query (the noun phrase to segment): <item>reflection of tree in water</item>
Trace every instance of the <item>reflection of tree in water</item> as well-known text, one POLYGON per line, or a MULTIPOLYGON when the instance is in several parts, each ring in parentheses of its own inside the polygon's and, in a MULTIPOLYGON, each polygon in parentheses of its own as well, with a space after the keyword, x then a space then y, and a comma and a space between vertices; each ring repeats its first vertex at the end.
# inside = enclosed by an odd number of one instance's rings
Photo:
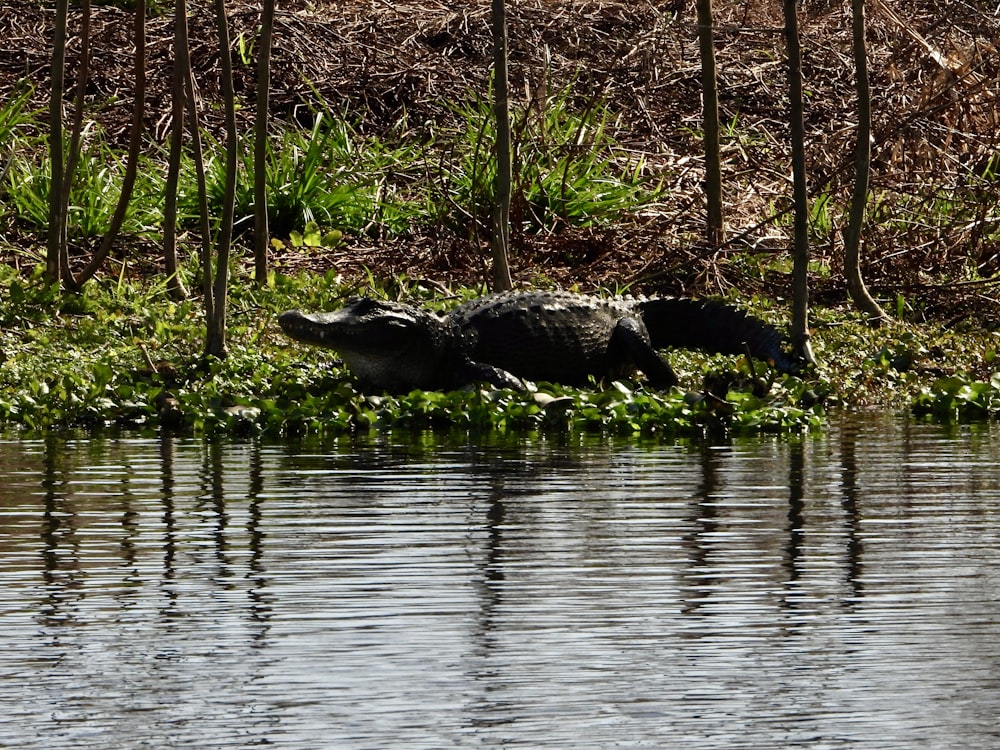
POLYGON ((800 568, 805 530, 804 478, 805 470, 804 442, 800 439, 793 439, 789 446, 788 490, 787 539, 785 547, 784 564, 787 574, 786 596, 784 598, 785 605, 789 607, 795 606, 795 600, 804 594, 796 584, 800 581, 801 572, 800 568))
POLYGON ((520 496, 531 494, 531 486, 535 483, 551 483, 565 471, 579 470, 582 466, 562 444, 533 449, 521 439, 468 447, 466 456, 469 473, 484 480, 485 498, 470 497, 469 529, 482 531, 480 543, 470 538, 470 543, 479 546, 473 557, 477 573, 474 583, 481 599, 478 620, 476 656, 487 657, 495 642, 496 615, 503 603, 503 585, 505 581, 506 545, 505 531, 509 520, 508 505, 520 496))
POLYGON ((846 580, 851 589, 853 598, 857 599, 863 595, 863 549, 858 498, 859 494, 859 473, 856 457, 856 448, 858 432, 858 423, 853 420, 845 420, 840 424, 841 490, 841 506, 844 512, 844 530, 846 538, 846 580))
POLYGON ((202 457, 199 482, 201 487, 197 505, 215 520, 212 531, 213 551, 217 573, 214 579, 222 589, 228 591, 245 589, 249 600, 248 613, 255 626, 251 629, 253 646, 266 646, 266 636, 270 628, 272 601, 268 591, 268 580, 263 545, 265 534, 262 529, 262 497, 264 486, 264 468, 261 447, 257 440, 244 444, 226 440, 212 440, 207 445, 202 457), (247 568, 241 580, 237 576, 238 567, 235 560, 245 550, 233 547, 232 536, 239 536, 239 529, 232 527, 233 504, 241 504, 246 503, 246 538, 247 568), (246 463, 228 461, 244 447, 248 454, 246 463), (244 493, 232 490, 244 476, 248 482, 244 493))
POLYGON ((175 512, 175 485, 174 458, 175 438, 165 431, 160 434, 158 441, 161 483, 160 500, 163 510, 163 573, 160 585, 168 601, 161 610, 161 617, 169 618, 177 614, 178 595, 174 583, 176 579, 177 527, 175 512))
POLYGON ((479 609, 472 636, 471 661, 466 673, 472 683, 483 688, 480 697, 468 706, 469 727, 477 731, 513 724, 518 720, 517 706, 506 697, 503 688, 508 680, 517 679, 502 651, 501 643, 505 626, 502 621, 508 583, 507 566, 511 558, 523 564, 519 555, 525 552, 517 544, 525 529, 531 529, 545 511, 544 504, 533 502, 532 498, 570 478, 578 478, 588 474, 607 475, 610 451, 588 452, 558 440, 540 445, 518 438, 493 440, 468 446, 463 452, 463 471, 483 481, 483 492, 469 497, 469 545, 476 572, 472 582, 477 594, 479 609))
MULTIPOLYGON (((200 492, 196 498, 195 509, 205 516, 213 519, 212 537, 216 574, 211 579, 224 591, 240 590, 245 587, 249 602, 248 613, 255 627, 251 628, 253 646, 266 646, 266 636, 270 628, 272 602, 268 592, 268 582, 263 544, 265 535, 261 527, 262 517, 261 498, 264 487, 264 467, 260 444, 256 441, 245 444, 224 440, 213 440, 208 442, 203 452, 199 475, 200 492), (231 548, 231 538, 237 531, 231 528, 232 510, 229 505, 246 500, 246 519, 247 569, 242 581, 237 578, 237 566, 233 559, 244 550, 231 548), (226 460, 244 447, 249 454, 246 464, 237 461, 234 467, 226 460), (245 477, 248 481, 244 497, 243 492, 234 492, 231 488, 241 486, 237 480, 245 477)), ((166 555, 165 574, 170 576, 173 551, 166 555)))
POLYGON ((265 645, 269 624, 273 609, 272 597, 267 593, 267 582, 263 544, 265 536, 261 526, 262 520, 261 496, 264 488, 264 468, 260 444, 255 442, 251 448, 250 475, 250 483, 248 491, 248 512, 247 529, 250 553, 248 567, 247 580, 250 585, 248 595, 251 601, 250 609, 252 618, 259 623, 260 627, 254 637, 255 645, 265 645))
POLYGON ((701 478, 695 494, 695 500, 691 505, 691 514, 686 525, 690 530, 683 536, 683 545, 689 549, 689 560, 682 573, 688 580, 682 587, 683 599, 681 603, 682 611, 686 614, 695 614, 718 584, 718 579, 707 575, 710 566, 711 546, 707 540, 718 531, 716 498, 719 488, 720 448, 706 441, 700 445, 699 451, 701 478))
POLYGON ((221 440, 216 439, 209 442, 203 455, 200 476, 201 491, 197 498, 196 509, 203 513, 213 515, 215 520, 215 526, 213 530, 214 546, 214 553, 217 563, 217 580, 227 589, 233 589, 233 568, 232 561, 227 551, 228 546, 227 531, 229 520, 226 505, 225 472, 223 459, 224 455, 224 446, 221 440))
POLYGON ((46 594, 39 608, 40 622, 46 626, 58 626, 75 623, 79 615, 76 605, 83 597, 84 574, 80 566, 80 541, 77 527, 78 517, 75 505, 66 492, 67 481, 62 461, 66 451, 66 440, 51 432, 45 438, 41 485, 43 489, 44 507, 41 531, 44 567, 43 574, 46 594))

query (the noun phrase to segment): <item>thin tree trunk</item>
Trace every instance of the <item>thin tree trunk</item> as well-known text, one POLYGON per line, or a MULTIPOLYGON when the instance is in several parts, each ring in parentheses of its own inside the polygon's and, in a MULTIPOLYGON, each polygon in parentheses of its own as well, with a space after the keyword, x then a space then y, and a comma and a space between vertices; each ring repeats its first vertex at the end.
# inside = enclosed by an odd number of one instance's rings
POLYGON ((792 153, 794 233, 793 279, 793 302, 791 326, 791 340, 794 351, 808 362, 814 361, 809 340, 810 336, 808 325, 808 263, 809 255, 808 232, 808 189, 805 163, 801 49, 795 0, 784 0, 785 31, 788 59, 790 109, 789 115, 792 153))
MULTIPOLYGON (((215 0, 216 21, 220 59, 220 75, 224 102, 226 135, 226 166, 222 213, 216 241, 214 281, 211 285, 213 312, 207 323, 206 355, 222 358, 226 357, 226 313, 228 289, 228 270, 232 237, 239 146, 236 121, 232 63, 232 55, 225 0, 215 0)), ((204 270, 211 276, 211 267, 204 270)))
POLYGON ((65 86, 65 60, 67 33, 68 0, 57 0, 53 44, 49 114, 50 135, 49 139, 50 161, 49 212, 46 265, 46 277, 50 282, 58 283, 61 277, 63 249, 66 243, 66 219, 62 197, 65 176, 64 149, 64 136, 62 119, 63 97, 65 86))
MULTIPOLYGON (((90 262, 77 277, 71 279, 72 285, 78 289, 95 274, 109 256, 115 240, 119 233, 133 194, 142 142, 146 80, 145 73, 146 46, 145 42, 146 0, 136 0, 135 12, 134 35, 136 52, 134 70, 135 84, 133 109, 129 140, 129 147, 121 192, 108 229, 103 238, 101 244, 90 262)), ((167 273, 176 276, 176 267, 169 268, 169 255, 167 273)))
POLYGON ((697 0, 698 31, 702 72, 705 167, 705 179, 704 188, 706 193, 707 209, 706 239, 709 245, 717 247, 723 243, 725 238, 722 193, 717 75, 714 41, 713 16, 711 0, 697 0))
MULTIPOLYGON (((175 0, 175 30, 177 67, 180 72, 183 91, 184 111, 186 111, 191 142, 191 155, 196 177, 199 219, 200 223, 200 246, 199 255, 203 301, 207 327, 214 316, 213 277, 212 270, 212 230, 208 206, 206 173, 198 110, 198 100, 190 58, 186 0, 175 0)), ((183 123, 179 127, 183 130, 183 123)))
POLYGON ((207 180, 198 109, 198 102, 193 73, 190 62, 190 57, 185 47, 184 74, 185 96, 186 110, 188 114, 188 125, 191 141, 192 160, 195 170, 198 198, 198 207, 201 239, 199 252, 201 272, 201 283, 203 291, 206 319, 211 320, 214 316, 212 260, 212 230, 208 204, 207 180))
POLYGON ((858 129, 855 154, 855 179, 849 223, 845 239, 845 275, 849 295, 858 309, 867 315, 870 324, 876 326, 889 321, 888 316, 871 296, 863 279, 860 268, 861 237, 865 214, 869 183, 871 148, 871 102, 867 58, 864 0, 852 0, 853 49, 856 73, 856 87, 858 103, 858 129))
POLYGON ((270 72, 270 59, 275 8, 275 0, 263 0, 259 44, 257 75, 257 93, 254 140, 255 147, 254 160, 255 249, 255 281, 258 286, 267 284, 269 239, 266 176, 267 157, 270 72))
POLYGON ((69 261, 67 232, 69 220, 69 210, 73 180, 81 152, 82 135, 87 83, 89 75, 91 6, 90 0, 83 0, 81 4, 81 51, 77 74, 77 85, 74 103, 74 114, 70 129, 70 141, 64 166, 60 197, 61 203, 60 213, 64 223, 62 240, 60 244, 60 270, 64 287, 70 290, 78 291, 69 261))
POLYGON ((168 292, 176 299, 187 297, 187 292, 178 274, 177 251, 177 192, 183 148, 187 68, 189 64, 187 34, 187 22, 185 0, 177 0, 175 4, 174 33, 174 45, 175 51, 171 92, 172 100, 171 132, 165 193, 163 235, 165 265, 168 276, 168 292))
POLYGON ((507 38, 505 0, 492 0, 494 55, 494 108, 496 124, 496 149, 497 169, 494 192, 493 229, 491 242, 493 261, 493 284, 496 291, 510 290, 513 286, 509 268, 510 232, 510 207, 512 187, 511 138, 508 95, 507 54, 507 38))

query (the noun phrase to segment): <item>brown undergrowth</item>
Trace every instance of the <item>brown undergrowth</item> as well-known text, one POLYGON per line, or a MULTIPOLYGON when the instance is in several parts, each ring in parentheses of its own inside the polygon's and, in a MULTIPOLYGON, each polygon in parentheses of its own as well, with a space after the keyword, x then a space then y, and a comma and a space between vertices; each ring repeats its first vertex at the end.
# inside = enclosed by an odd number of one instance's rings
MULTIPOLYGON (((646 159, 647 169, 668 188, 659 211, 609 227, 514 235, 514 267, 518 282, 702 293, 738 290, 775 297, 787 294, 789 176, 780 2, 715 2, 727 209, 728 241, 723 247, 701 247, 700 73, 692 2, 521 0, 508 3, 512 92, 520 103, 544 108, 547 95, 571 87, 581 106, 601 98, 614 107, 618 143, 646 159)), ((1000 19, 993 8, 981 3, 886 0, 869 4, 868 38, 875 112, 871 211, 865 238, 865 274, 875 294, 917 316, 986 320, 1000 319, 993 279, 1000 268, 997 156, 1000 19)), ((488 2, 352 0, 279 2, 273 54, 272 116, 288 123, 309 124, 317 99, 355 121, 361 132, 382 135, 404 131, 418 140, 456 116, 451 104, 487 88, 492 54, 488 2)), ((822 302, 843 300, 841 239, 850 187, 855 126, 848 4, 821 1, 802 6, 809 172, 813 202, 814 295, 822 302)), ((274 260, 280 270, 334 270, 348 276, 369 272, 466 284, 482 279, 487 256, 481 243, 438 229, 401 240, 355 235, 336 252, 307 255, 286 252, 274 260)), ((123 144, 130 116, 132 49, 128 11, 103 3, 93 9, 92 65, 87 116, 100 123, 110 141, 123 144)), ((46 107, 53 10, 41 3, 0 2, 0 100, 30 83, 34 107, 46 107)), ((149 17, 147 133, 160 143, 168 133, 172 19, 166 14, 149 17)), ((206 6, 192 4, 192 54, 207 127, 217 131, 221 124, 214 29, 206 6)), ((258 19, 257 5, 231 1, 232 38, 252 51, 258 19)), ((253 61, 234 55, 243 129, 249 130, 254 83, 253 61)), ((67 97, 72 96, 79 38, 70 41, 67 97)), ((7 245, 33 242, 7 221, 7 245)))

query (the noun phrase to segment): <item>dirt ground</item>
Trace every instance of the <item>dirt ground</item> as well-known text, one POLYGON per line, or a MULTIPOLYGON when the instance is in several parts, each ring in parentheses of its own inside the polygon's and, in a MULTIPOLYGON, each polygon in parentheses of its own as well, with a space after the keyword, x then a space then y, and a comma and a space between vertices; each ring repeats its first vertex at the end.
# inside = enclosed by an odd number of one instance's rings
MULTIPOLYGON (((789 166, 787 162, 786 74, 780 2, 715 2, 722 121, 732 128, 724 143, 728 243, 706 248, 698 241, 704 222, 698 133, 701 121, 700 70, 693 1, 520 0, 508 3, 511 91, 516 100, 542 106, 547 95, 571 85, 582 104, 602 97, 619 115, 618 139, 668 181, 669 198, 657 214, 612 227, 515 236, 513 265, 519 283, 538 281, 591 288, 600 285, 711 294, 730 287, 776 296, 787 293, 789 166)), ((873 99, 873 188, 897 195, 926 195, 926 201, 966 201, 943 223, 930 227, 887 202, 867 230, 865 274, 875 294, 889 300, 903 294, 925 314, 1000 316, 990 280, 1000 267, 995 193, 981 177, 992 174, 998 134, 998 14, 983 4, 921 0, 887 0, 869 4, 868 40, 873 99)), ((317 97, 355 119, 363 133, 395 133, 402 122, 415 131, 439 126, 453 116, 450 104, 486 87, 492 62, 490 3, 464 0, 279 1, 272 64, 271 116, 307 124, 317 97)), ((801 4, 808 168, 813 196, 849 197, 856 121, 849 3, 821 0, 801 4)), ((444 231, 398 240, 352 237, 346 250, 325 257, 275 259, 280 268, 303 263, 350 273, 366 270, 465 284, 482 278, 486 261, 484 247, 444 231)), ((130 12, 106 3, 93 7, 88 116, 99 122, 113 142, 125 143, 132 104, 132 25, 130 12)), ((0 99, 30 82, 36 107, 48 107, 53 9, 47 4, 0 1, 0 99)), ((169 86, 174 34, 168 3, 157 3, 147 22, 147 132, 160 142, 170 130, 169 86)), ((219 129, 217 54, 209 3, 191 3, 192 56, 208 128, 219 129)), ((813 250, 818 269, 812 285, 819 299, 843 300, 841 222, 817 230, 813 250)), ((256 4, 230 2, 237 94, 252 102, 255 86, 253 65, 237 52, 255 39, 259 10, 256 4)), ((81 42, 73 33, 68 58, 67 103, 71 100, 81 42)), ((252 106, 241 108, 242 127, 248 128, 252 106)), ((71 12, 74 28, 79 28, 79 8, 71 12)))

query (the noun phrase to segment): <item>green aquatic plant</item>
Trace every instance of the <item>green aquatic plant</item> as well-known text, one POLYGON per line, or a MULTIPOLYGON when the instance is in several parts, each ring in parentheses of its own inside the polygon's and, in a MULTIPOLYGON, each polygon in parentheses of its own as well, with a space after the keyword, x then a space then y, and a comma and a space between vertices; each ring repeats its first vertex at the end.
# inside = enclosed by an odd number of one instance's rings
POLYGON ((915 399, 912 408, 914 414, 920 417, 946 422, 975 420, 1000 417, 1000 372, 995 372, 986 380, 979 380, 964 373, 955 374, 935 380, 930 387, 922 389, 915 399))
MULTIPOLYGON (((821 364, 797 376, 777 377, 759 361, 680 350, 668 354, 685 390, 657 391, 627 380, 573 388, 544 382, 527 392, 478 388, 388 396, 359 393, 350 375, 327 350, 299 345, 282 335, 275 322, 278 313, 287 308, 332 309, 360 291, 388 298, 423 299, 443 308, 440 291, 405 276, 379 283, 375 276, 346 285, 335 274, 271 275, 267 287, 258 287, 236 272, 230 298, 230 354, 224 361, 201 356, 203 312, 197 300, 171 300, 164 284, 133 280, 124 274, 87 287, 82 294, 63 293, 40 279, 0 265, 0 427, 39 429, 115 425, 133 428, 167 427, 195 433, 339 434, 400 429, 444 431, 453 434, 544 432, 559 434, 599 433, 672 438, 681 435, 803 431, 817 428, 830 408, 872 408, 909 410, 923 418, 941 420, 991 419, 1000 416, 1000 390, 996 336, 985 332, 937 329, 898 322, 875 332, 858 317, 817 307, 813 340, 821 364)), ((780 324, 781 312, 756 299, 746 305, 759 316, 780 324)), ((476 295, 480 290, 458 289, 455 299, 476 295)), ((197 268, 182 268, 188 282, 197 268)))

